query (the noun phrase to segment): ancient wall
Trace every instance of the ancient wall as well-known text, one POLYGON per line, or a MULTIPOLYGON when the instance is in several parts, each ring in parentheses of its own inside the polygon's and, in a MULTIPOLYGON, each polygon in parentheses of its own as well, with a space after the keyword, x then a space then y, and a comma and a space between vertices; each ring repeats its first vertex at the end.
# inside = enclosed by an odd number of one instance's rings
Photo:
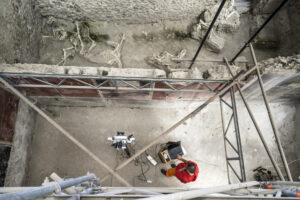
POLYGON ((34 2, 33 0, 0 0, 0 38, 1 36, 0 45, 0 63, 12 63, 27 62, 34 63, 38 61, 39 55, 39 46, 41 39, 41 19, 40 15, 36 12, 34 2))
POLYGON ((300 170, 299 172, 300 166, 300 153, 299 155, 300 149, 300 104, 299 102, 296 106, 296 111, 295 128, 295 133, 296 131, 295 137, 296 135, 294 142, 295 140, 295 145, 294 143, 295 148, 294 151, 297 152, 297 159, 299 160, 296 160, 290 163, 291 170, 293 170, 297 172, 292 175, 295 177, 295 181, 300 181, 300 170))
MULTIPOLYGON (((254 44, 257 48, 266 49, 270 49, 275 52, 277 52, 277 55, 286 56, 300 53, 300 40, 298 36, 300 29, 300 1, 296 0, 289 0, 274 17, 270 22, 258 36, 255 40, 254 44)), ((274 11, 280 4, 283 0, 254 0, 252 6, 252 14, 253 24, 251 32, 254 32, 274 11)))
MULTIPOLYGON (((176 20, 189 19, 198 16, 203 11, 217 5, 221 1, 213 0, 203 0, 199 1, 195 0, 187 0, 183 1, 177 0, 143 0, 139 1, 131 0, 92 0, 88 1, 84 0, 73 0, 69 1, 55 0, 38 0, 37 5, 41 10, 41 14, 45 16, 53 16, 60 18, 71 20, 86 19, 94 21, 111 21, 120 20, 132 22, 151 22, 159 20, 176 20)), ((234 1, 232 0, 227 2, 231 5, 234 1)))
POLYGON ((32 133, 35 123, 35 113, 25 102, 21 101, 19 103, 18 114, 15 129, 14 140, 11 152, 7 170, 5 181, 5 186, 22 186, 25 180, 26 174, 26 170, 28 159, 27 154, 28 156, 28 147, 31 141, 32 137, 32 133))
POLYGON ((6 91, 1 88, 0 89, 0 187, 4 186, 4 184, 5 176, 11 149, 11 145, 13 141, 15 123, 16 121, 18 107, 18 103, 19 99, 15 96, 6 91))

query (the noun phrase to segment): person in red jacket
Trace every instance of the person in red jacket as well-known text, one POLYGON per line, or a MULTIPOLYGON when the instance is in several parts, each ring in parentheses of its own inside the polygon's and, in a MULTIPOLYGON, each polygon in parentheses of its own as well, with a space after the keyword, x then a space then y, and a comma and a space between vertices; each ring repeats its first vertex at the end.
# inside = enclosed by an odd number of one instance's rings
POLYGON ((188 161, 182 158, 182 156, 178 155, 177 154, 177 159, 182 161, 183 162, 177 165, 177 166, 174 164, 170 165, 173 167, 167 170, 163 169, 161 169, 161 173, 166 176, 169 177, 171 177, 176 176, 182 183, 186 183, 195 181, 197 178, 199 171, 199 169, 196 163, 191 161, 188 161))

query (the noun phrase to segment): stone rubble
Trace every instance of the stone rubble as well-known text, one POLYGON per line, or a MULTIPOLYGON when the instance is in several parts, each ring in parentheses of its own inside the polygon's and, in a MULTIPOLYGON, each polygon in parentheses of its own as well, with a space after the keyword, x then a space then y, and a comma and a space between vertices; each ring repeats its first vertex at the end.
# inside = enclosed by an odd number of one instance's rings
MULTIPOLYGON (((208 70, 204 71, 200 71, 200 68, 196 67, 194 67, 190 70, 186 71, 178 71, 172 72, 168 74, 168 78, 185 78, 198 79, 217 80, 229 80, 232 78, 230 73, 228 71, 226 66, 224 65, 216 65, 214 66, 210 66, 208 70)), ((233 65, 231 66, 230 66, 233 73, 233 74, 237 74, 240 70, 240 67, 238 66, 233 65)))
POLYGON ((152 57, 146 58, 147 63, 159 69, 166 71, 166 73, 169 73, 175 70, 176 66, 177 66, 175 61, 171 60, 175 58, 178 59, 182 59, 186 54, 186 49, 182 49, 177 55, 174 55, 166 51, 163 52, 159 54, 154 54, 152 57), (171 67, 172 65, 172 69, 171 67))
MULTIPOLYGON (((206 41, 206 45, 208 46, 208 49, 216 53, 218 53, 224 48, 225 40, 218 35, 218 32, 233 32, 238 29, 240 23, 239 19, 240 17, 239 13, 235 10, 234 11, 233 5, 234 1, 230 1, 224 5, 224 7, 217 20, 206 41)), ((208 9, 201 13, 199 21, 199 23, 194 25, 192 29, 191 36, 193 38, 198 40, 202 40, 208 29, 219 7, 219 3, 210 9, 208 9)))
POLYGON ((296 56, 281 57, 281 56, 274 58, 272 58, 259 62, 258 65, 260 69, 263 73, 280 72, 292 72, 299 73, 300 71, 300 55, 294 55, 296 56))
MULTIPOLYGON (((240 24, 239 17, 240 19, 240 17, 239 13, 235 10, 234 5, 234 0, 231 0, 226 3, 225 4, 215 24, 216 30, 219 31, 229 32, 233 32, 237 30, 240 24)), ((210 24, 212 21, 219 7, 219 4, 215 4, 214 6, 208 9, 201 13, 200 18, 200 20, 204 21, 205 23, 210 24)))
MULTIPOLYGON (((217 35, 213 29, 212 29, 205 43, 208 47, 208 49, 216 53, 220 52, 224 47, 225 41, 225 40, 217 35)), ((199 23, 200 24, 195 25, 191 34, 192 38, 196 39, 201 41, 205 35, 209 27, 209 24, 204 22, 201 19, 199 23)))

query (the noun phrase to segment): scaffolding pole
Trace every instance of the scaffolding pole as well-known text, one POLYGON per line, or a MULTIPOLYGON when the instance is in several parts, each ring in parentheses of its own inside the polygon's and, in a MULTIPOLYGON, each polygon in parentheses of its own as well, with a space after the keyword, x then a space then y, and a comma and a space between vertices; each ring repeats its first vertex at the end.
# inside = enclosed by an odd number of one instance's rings
POLYGON ((8 88, 17 96, 26 103, 38 113, 51 124, 76 145, 82 150, 86 153, 94 160, 104 168, 110 173, 117 178, 117 180, 125 186, 131 186, 129 183, 118 174, 116 173, 106 164, 99 158, 86 147, 75 138, 68 132, 57 123, 44 112, 39 108, 24 95, 19 91, 15 88, 7 81, 0 75, 0 82, 1 82, 8 88))
POLYGON ((17 200, 31 200, 44 197, 51 194, 55 192, 58 193, 65 189, 69 187, 74 186, 79 184, 96 178, 97 177, 93 174, 89 174, 89 175, 84 176, 64 181, 50 183, 49 185, 43 186, 38 187, 33 189, 29 189, 21 192, 16 192, 4 194, 0 194, 0 200, 6 200, 10 199, 17 200))
MULTIPOLYGON (((243 92, 242 92, 240 87, 239 84, 236 84, 237 88, 242 99, 247 110, 254 125, 260 138, 267 153, 278 175, 281 180, 285 180, 280 169, 273 156, 262 133, 254 116, 247 101, 244 96, 243 92)), ((233 78, 233 74, 228 61, 226 57, 225 56, 224 60, 226 64, 227 68, 233 78)), ((256 68, 257 68, 257 65, 253 66, 256 68)))
MULTIPOLYGON (((220 186, 202 189, 192 191, 180 192, 175 193, 171 194, 163 195, 159 195, 147 198, 144 198, 144 200, 170 200, 170 199, 174 200, 178 200, 191 199, 206 195, 208 195, 214 193, 225 192, 237 189, 249 187, 257 185, 259 185, 259 182, 253 181, 252 182, 248 182, 235 184, 220 186)), ((137 200, 141 200, 143 199, 139 199, 137 200)))
MULTIPOLYGON (((278 132, 278 130, 274 122, 273 117, 269 104, 268 98, 266 94, 261 76, 260 71, 258 68, 256 70, 259 84, 262 92, 262 94, 265 104, 270 121, 272 128, 280 154, 282 160, 284 165, 285 170, 290 181, 293 181, 291 174, 286 158, 281 142, 278 132)), ((254 65, 257 66, 257 61, 253 47, 251 43, 249 45, 251 54, 254 62, 254 65)))
MULTIPOLYGON (((138 156, 140 155, 149 148, 155 144, 182 124, 187 120, 193 117, 203 109, 210 103, 217 99, 220 96, 233 86, 237 84, 239 81, 243 79, 251 73, 257 68, 253 67, 234 79, 233 78, 231 82, 221 90, 216 93, 213 97, 209 98, 209 99, 183 118, 157 137, 147 145, 133 155, 128 159, 115 168, 114 172, 115 171, 119 170, 124 167, 128 164, 138 156)), ((109 174, 107 174, 104 178, 100 179, 103 181, 107 180, 109 178, 109 174)))

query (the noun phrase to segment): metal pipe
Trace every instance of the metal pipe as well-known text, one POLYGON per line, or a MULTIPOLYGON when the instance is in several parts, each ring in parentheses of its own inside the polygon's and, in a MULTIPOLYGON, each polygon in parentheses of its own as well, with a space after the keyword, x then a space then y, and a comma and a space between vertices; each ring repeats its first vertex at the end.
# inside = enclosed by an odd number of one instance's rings
MULTIPOLYGON (((281 180, 285 180, 281 172, 279 167, 276 162, 268 146, 260 129, 249 106, 247 101, 244 96, 243 92, 242 92, 240 87, 239 84, 236 84, 237 87, 240 95, 248 112, 253 123, 261 140, 266 151, 275 169, 281 180)), ((228 61, 226 57, 225 56, 224 60, 226 64, 227 68, 231 75, 232 77, 233 75, 233 74, 230 68, 229 62, 228 61)), ((254 67, 257 68, 257 66, 254 67)))
MULTIPOLYGON (((144 200, 171 200, 169 199, 175 200, 179 200, 196 198, 204 195, 208 195, 214 193, 224 192, 237 189, 249 187, 257 185, 259 185, 259 182, 253 181, 252 182, 248 182, 235 184, 220 186, 207 188, 198 190, 182 192, 178 192, 176 193, 164 195, 159 195, 147 198, 144 198, 144 200)), ((143 199, 138 199, 141 200, 143 199)))
POLYGON ((85 176, 84 176, 64 181, 60 182, 55 182, 51 184, 44 186, 38 187, 34 189, 30 189, 25 191, 3 194, 0 195, 0 200, 6 200, 10 199, 17 200, 33 200, 35 199, 44 197, 53 193, 56 191, 59 192, 67 188, 87 181, 93 179, 97 178, 94 174, 90 174, 85 176))
POLYGON ((121 183, 126 186, 131 186, 129 183, 118 174, 114 171, 106 164, 99 158, 86 147, 75 138, 68 132, 57 123, 44 112, 39 108, 23 94, 11 85, 0 75, 0 82, 1 82, 8 88, 17 96, 26 103, 37 112, 45 119, 57 129, 65 136, 69 139, 82 150, 90 156, 90 157, 104 168, 110 173, 117 178, 117 180, 121 183))
MULTIPOLYGON (((130 191, 137 190, 146 190, 150 192, 161 193, 169 193, 181 191, 187 191, 199 189, 203 189, 201 188, 196 188, 178 187, 105 187, 99 186, 101 187, 96 187, 92 189, 95 191, 96 191, 100 190, 104 192, 111 192, 116 191, 120 192, 125 190, 123 189, 126 189, 130 191)), ((35 189, 39 187, 0 187, 0 193, 5 193, 18 192, 27 190, 31 189, 35 189)))
MULTIPOLYGON (((205 195, 198 198, 198 199, 202 199, 209 200, 209 199, 216 200, 222 199, 231 200, 235 199, 236 200, 248 200, 252 199, 259 200, 275 200, 273 199, 282 200, 287 200, 287 198, 285 197, 278 197, 274 198, 274 196, 270 197, 266 196, 262 196, 244 195, 232 195, 216 194, 213 194, 209 195, 205 195)), ((80 199, 83 200, 105 200, 106 198, 127 200, 132 200, 138 198, 150 197, 150 195, 135 195, 133 194, 129 195, 125 194, 121 194, 119 195, 114 195, 105 197, 99 196, 101 197, 95 196, 89 196, 91 195, 84 196, 80 196, 80 199)), ((65 200, 66 198, 66 196, 56 196, 56 199, 54 200, 65 200)), ((289 197, 288 200, 299 200, 299 198, 295 197, 289 197)))
POLYGON ((206 40, 210 33, 210 32, 214 25, 220 13, 226 2, 226 0, 222 0, 222 1, 212 21, 205 35, 201 41, 199 48, 197 50, 195 55, 194 56, 188 69, 191 69, 195 61, 206 40))
MULTIPOLYGON (((282 160, 284 165, 285 170, 290 181, 293 181, 291 174, 286 158, 281 142, 278 132, 278 130, 274 122, 273 117, 269 104, 268 98, 266 94, 261 76, 260 71, 257 67, 256 73, 257 72, 258 81, 262 92, 262 94, 265 104, 267 111, 269 117, 276 141, 280 154, 282 160)), ((257 66, 257 62, 254 50, 252 44, 250 43, 249 45, 251 53, 254 63, 255 66, 257 66)))
POLYGON ((300 193, 296 191, 286 190, 282 190, 282 195, 285 197, 300 197, 300 193))
POLYGON ((231 63, 233 63, 236 59, 244 50, 253 40, 260 32, 268 23, 275 15, 288 1, 289 0, 283 0, 281 3, 275 10, 268 18, 263 24, 251 37, 244 45, 240 50, 232 59, 230 62, 231 63))
MULTIPOLYGON (((234 78, 233 81, 221 90, 216 93, 213 97, 209 98, 209 99, 183 118, 168 129, 155 138, 149 144, 144 146, 141 150, 138 151, 128 159, 126 160, 118 166, 116 167, 114 171, 116 171, 122 168, 128 164, 138 156, 140 155, 149 148, 153 145, 155 144, 182 124, 187 120, 193 117, 203 109, 210 103, 217 99, 220 96, 226 92, 230 88, 238 83, 238 81, 243 79, 255 70, 255 66, 239 76, 234 78)), ((109 174, 108 174, 102 179, 100 180, 104 181, 109 178, 109 174)))

